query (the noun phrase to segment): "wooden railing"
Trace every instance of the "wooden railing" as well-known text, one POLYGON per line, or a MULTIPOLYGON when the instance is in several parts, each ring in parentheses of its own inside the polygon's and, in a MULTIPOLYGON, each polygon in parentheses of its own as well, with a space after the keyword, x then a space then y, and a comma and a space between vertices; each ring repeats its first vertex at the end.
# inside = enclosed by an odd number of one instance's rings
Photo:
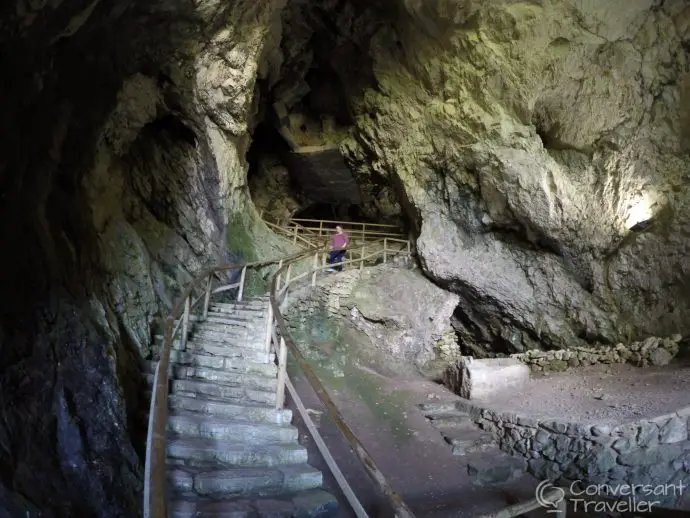
MULTIPOLYGON (((326 264, 319 260, 323 257, 320 252, 314 252, 311 256, 312 266, 300 274, 291 276, 292 268, 299 263, 299 259, 285 261, 274 275, 271 283, 269 323, 271 348, 275 351, 278 359, 278 382, 276 408, 283 408, 286 385, 294 400, 300 401, 287 376, 287 357, 289 352, 295 360, 324 406, 327 412, 355 453, 375 485, 386 498, 396 514, 396 518, 414 518, 414 514, 397 493, 393 490, 369 453, 345 421, 323 385, 292 339, 280 309, 286 303, 291 288, 301 281, 312 287, 316 285, 317 276, 334 265, 326 264)), ((307 425, 316 434, 315 441, 322 455, 326 461, 358 518, 368 518, 337 466, 331 466, 332 456, 307 414, 307 425)), ((342 261, 342 265, 358 265, 361 269, 366 262, 383 256, 385 262, 388 253, 408 253, 408 246, 394 252, 386 249, 385 244, 383 249, 367 255, 364 249, 358 258, 342 261)))
POLYGON ((231 264, 223 265, 207 269, 187 285, 176 301, 171 311, 165 319, 163 339, 159 360, 155 370, 150 406, 146 448, 144 483, 144 499, 143 512, 144 518, 168 518, 166 512, 166 432, 168 412, 169 368, 171 349, 174 340, 179 336, 181 348, 185 346, 189 333, 190 315, 198 306, 201 320, 207 317, 211 295, 233 289, 237 289, 237 300, 242 300, 244 293, 248 269, 258 269, 277 264, 279 271, 285 261, 293 261, 312 253, 319 253, 318 249, 311 249, 279 260, 259 262, 241 265, 231 264), (213 287, 214 278, 220 273, 229 271, 240 271, 240 280, 236 282, 213 287))
POLYGON ((343 222, 327 220, 295 219, 289 219, 276 222, 263 221, 276 233, 293 240, 293 244, 306 245, 312 245, 330 237, 333 233, 336 225, 340 225, 349 236, 352 245, 359 245, 365 242, 375 241, 387 238, 391 239, 406 240, 406 236, 399 227, 393 225, 352 222, 343 222))

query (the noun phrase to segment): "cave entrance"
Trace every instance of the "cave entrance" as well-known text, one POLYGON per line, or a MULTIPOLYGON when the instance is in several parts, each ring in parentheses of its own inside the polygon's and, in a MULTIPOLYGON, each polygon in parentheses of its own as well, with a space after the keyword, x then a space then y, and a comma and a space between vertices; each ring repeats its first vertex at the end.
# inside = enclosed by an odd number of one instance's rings
POLYGON ((327 220, 349 222, 375 223, 379 222, 365 213, 362 207, 358 205, 348 204, 314 203, 297 211, 293 216, 296 219, 304 219, 327 220))
MULTIPOLYGON (((283 32, 280 48, 291 50, 283 56, 280 67, 257 82, 255 90, 257 114, 247 159, 249 165, 248 184, 253 201, 265 218, 272 221, 285 221, 292 218, 354 222, 401 224, 401 210, 390 185, 382 185, 380 177, 373 174, 371 165, 357 162, 358 158, 346 156, 344 142, 356 133, 356 106, 366 89, 377 87, 368 48, 377 26, 366 24, 364 32, 351 33, 350 28, 337 23, 337 14, 313 4, 291 3, 282 13, 282 26, 290 29, 283 32)), ((364 14, 365 6, 352 3, 353 14, 371 20, 372 13, 364 14)), ((263 68, 270 69, 271 64, 267 62, 263 68)))

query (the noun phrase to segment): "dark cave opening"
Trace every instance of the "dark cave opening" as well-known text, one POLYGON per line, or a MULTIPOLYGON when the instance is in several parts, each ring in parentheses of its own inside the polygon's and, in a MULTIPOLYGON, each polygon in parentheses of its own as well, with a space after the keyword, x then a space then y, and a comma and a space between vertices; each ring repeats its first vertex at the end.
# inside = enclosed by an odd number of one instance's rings
POLYGON ((353 104, 366 88, 377 86, 367 48, 369 40, 365 33, 359 42, 350 34, 343 33, 334 22, 333 15, 314 6, 308 7, 296 5, 283 14, 284 28, 296 26, 303 32, 306 19, 312 32, 308 39, 286 29, 280 47, 291 49, 273 79, 258 81, 255 90, 257 111, 251 144, 245 157, 249 165, 248 184, 252 200, 260 213, 270 221, 284 221, 292 217, 377 223, 401 223, 401 210, 388 180, 370 172, 366 164, 355 163, 339 149, 341 142, 356 131, 353 104))

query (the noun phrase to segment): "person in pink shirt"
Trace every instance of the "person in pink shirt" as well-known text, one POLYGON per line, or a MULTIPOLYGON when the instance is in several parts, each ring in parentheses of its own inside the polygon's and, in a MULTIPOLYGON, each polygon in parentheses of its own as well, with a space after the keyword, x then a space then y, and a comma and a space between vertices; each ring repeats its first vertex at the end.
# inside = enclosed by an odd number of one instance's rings
POLYGON ((342 226, 338 225, 335 232, 332 237, 332 248, 328 255, 328 263, 332 265, 336 265, 335 268, 332 267, 328 269, 329 272, 338 271, 342 271, 343 268, 342 263, 346 253, 346 249, 349 241, 349 237, 347 233, 343 231, 342 226))

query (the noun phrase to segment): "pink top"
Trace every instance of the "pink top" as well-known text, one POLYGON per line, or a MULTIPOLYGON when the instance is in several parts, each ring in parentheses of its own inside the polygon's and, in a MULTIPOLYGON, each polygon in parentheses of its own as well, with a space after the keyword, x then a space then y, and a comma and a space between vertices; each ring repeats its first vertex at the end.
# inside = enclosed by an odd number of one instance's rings
POLYGON ((332 240, 332 248, 335 250, 340 250, 346 247, 348 240, 348 234, 344 232, 341 234, 337 233, 333 235, 332 240))

